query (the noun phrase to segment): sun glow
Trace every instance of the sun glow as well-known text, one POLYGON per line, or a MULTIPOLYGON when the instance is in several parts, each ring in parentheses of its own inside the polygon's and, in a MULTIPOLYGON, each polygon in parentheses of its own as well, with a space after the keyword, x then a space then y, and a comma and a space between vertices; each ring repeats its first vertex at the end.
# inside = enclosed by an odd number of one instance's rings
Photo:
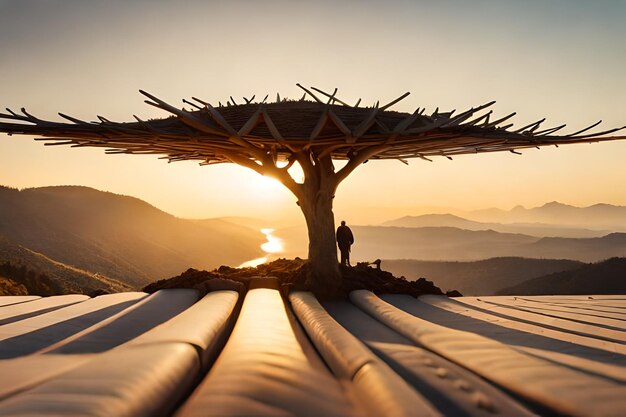
POLYGON ((266 200, 273 200, 278 201, 280 196, 284 195, 286 188, 277 180, 268 176, 256 175, 249 180, 247 185, 251 194, 256 198, 266 200))

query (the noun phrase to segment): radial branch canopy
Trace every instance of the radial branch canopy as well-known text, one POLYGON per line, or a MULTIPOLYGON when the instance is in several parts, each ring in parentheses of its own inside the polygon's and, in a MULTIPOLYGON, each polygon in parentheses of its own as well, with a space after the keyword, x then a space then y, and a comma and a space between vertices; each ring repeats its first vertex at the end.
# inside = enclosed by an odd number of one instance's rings
POLYGON ((144 121, 136 117, 134 122, 114 122, 100 116, 96 122, 87 122, 59 113, 67 122, 46 121, 33 116, 23 109, 18 113, 8 109, 6 114, 0 112, 0 133, 37 135, 49 145, 70 145, 74 147, 105 147, 107 153, 157 154, 170 161, 197 160, 202 164, 233 162, 255 169, 275 165, 277 161, 293 162, 304 154, 315 159, 326 157, 359 163, 367 159, 395 159, 404 162, 410 158, 450 157, 461 154, 516 150, 531 147, 621 139, 626 136, 608 136, 626 127, 593 132, 598 123, 573 133, 559 134, 565 125, 547 128, 542 127, 543 120, 516 129, 509 121, 516 113, 495 119, 490 109, 494 101, 459 113, 436 111, 430 114, 419 108, 411 114, 388 110, 390 106, 405 98, 408 93, 383 106, 362 107, 350 105, 336 97, 337 91, 328 93, 316 88, 307 89, 299 85, 304 91, 303 99, 292 101, 277 97, 275 102, 267 102, 267 95, 260 103, 244 97, 245 104, 238 104, 231 98, 226 105, 213 106, 208 102, 195 97, 183 101, 187 108, 178 108, 142 90, 147 103, 169 113, 169 117, 144 121))

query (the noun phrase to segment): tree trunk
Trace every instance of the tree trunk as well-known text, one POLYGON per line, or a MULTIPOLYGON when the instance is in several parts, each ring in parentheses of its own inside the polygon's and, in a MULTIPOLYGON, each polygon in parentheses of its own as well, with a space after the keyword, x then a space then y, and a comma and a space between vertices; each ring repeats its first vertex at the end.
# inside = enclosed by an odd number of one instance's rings
POLYGON ((318 161, 318 165, 307 172, 299 197, 299 204, 305 218, 308 230, 309 244, 308 258, 310 267, 310 272, 307 282, 307 286, 319 294, 325 294, 331 296, 337 295, 341 286, 341 277, 337 255, 337 248, 335 234, 334 214, 332 209, 336 183, 332 162, 329 157, 328 160, 318 161))
POLYGON ((334 215, 332 210, 333 194, 327 192, 319 191, 316 196, 304 197, 299 202, 306 221, 308 231, 309 243, 308 259, 311 269, 307 285, 318 292, 326 293, 330 295, 335 294, 341 285, 341 278, 337 254, 334 215))
POLYGON ((342 169, 336 174, 331 155, 327 148, 318 154, 310 150, 295 152, 288 160, 288 166, 278 168, 275 161, 269 154, 261 169, 254 163, 250 167, 260 173, 273 176, 281 181, 296 197, 305 218, 308 230, 309 244, 308 263, 310 268, 305 285, 318 295, 334 297, 342 295, 343 284, 337 256, 334 215, 332 210, 335 193, 338 186, 353 170, 381 149, 381 147, 373 147, 354 155, 342 169), (296 182, 288 171, 296 160, 302 168, 305 180, 301 183, 296 182))

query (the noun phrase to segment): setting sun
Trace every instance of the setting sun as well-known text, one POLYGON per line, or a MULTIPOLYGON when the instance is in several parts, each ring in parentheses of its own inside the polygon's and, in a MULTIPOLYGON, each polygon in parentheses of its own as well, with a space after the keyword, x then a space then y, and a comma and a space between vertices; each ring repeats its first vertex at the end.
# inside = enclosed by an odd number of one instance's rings
POLYGON ((252 176, 247 184, 250 194, 256 199, 261 199, 265 201, 277 201, 279 197, 285 193, 285 187, 276 179, 267 176, 257 175, 252 176))

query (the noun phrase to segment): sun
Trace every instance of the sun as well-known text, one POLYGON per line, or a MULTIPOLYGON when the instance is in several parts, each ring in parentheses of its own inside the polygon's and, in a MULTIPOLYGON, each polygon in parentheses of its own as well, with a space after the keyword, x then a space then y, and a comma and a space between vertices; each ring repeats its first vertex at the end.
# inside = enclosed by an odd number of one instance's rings
POLYGON ((285 194, 285 187, 277 180, 273 178, 256 174, 247 181, 247 187, 251 195, 256 199, 269 200, 278 199, 285 194))

